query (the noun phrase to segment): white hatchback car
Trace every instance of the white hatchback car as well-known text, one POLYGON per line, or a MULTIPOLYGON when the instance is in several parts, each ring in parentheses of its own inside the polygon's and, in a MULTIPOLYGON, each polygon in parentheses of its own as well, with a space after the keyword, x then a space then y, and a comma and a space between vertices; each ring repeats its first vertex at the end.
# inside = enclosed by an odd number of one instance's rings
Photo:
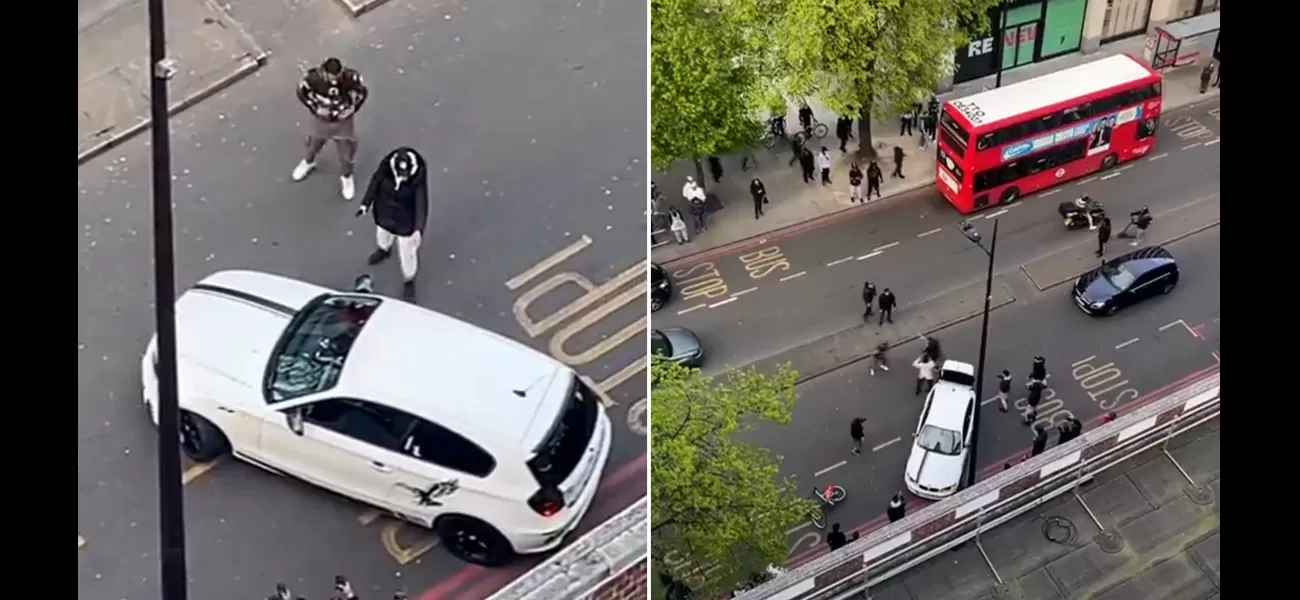
POLYGON ((959 489, 966 467, 974 414, 977 409, 974 387, 975 379, 973 365, 947 359, 941 366, 939 379, 927 395, 914 437, 913 445, 905 468, 905 484, 908 490, 918 497, 935 500, 950 496, 959 489))
MULTIPOLYGON (((450 552, 465 561, 486 566, 502 565, 515 555, 548 551, 560 545, 590 507, 610 452, 613 426, 597 396, 572 370, 542 353, 475 326, 402 301, 365 292, 339 292, 275 275, 246 271, 224 271, 211 275, 180 296, 176 303, 178 381, 183 450, 192 460, 210 461, 227 453, 269 471, 296 477, 435 531, 450 552)), ((157 424, 156 336, 142 358, 143 398, 157 424)))

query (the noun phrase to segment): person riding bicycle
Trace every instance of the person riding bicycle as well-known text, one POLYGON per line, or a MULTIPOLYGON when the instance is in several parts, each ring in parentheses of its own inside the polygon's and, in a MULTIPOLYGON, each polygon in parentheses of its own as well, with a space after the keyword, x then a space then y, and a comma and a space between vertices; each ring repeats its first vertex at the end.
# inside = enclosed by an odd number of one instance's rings
POLYGON ((782 114, 775 114, 769 118, 769 128, 772 135, 781 138, 787 137, 785 116, 782 114))
POLYGON ((802 103, 798 111, 798 118, 802 129, 805 134, 810 134, 813 127, 814 119, 814 113, 807 103, 802 103))

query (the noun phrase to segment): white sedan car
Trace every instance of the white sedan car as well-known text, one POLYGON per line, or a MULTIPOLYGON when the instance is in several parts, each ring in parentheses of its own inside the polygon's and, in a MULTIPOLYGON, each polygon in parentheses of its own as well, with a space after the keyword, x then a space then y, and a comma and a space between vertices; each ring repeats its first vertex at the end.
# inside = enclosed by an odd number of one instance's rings
MULTIPOLYGON (((210 461, 227 453, 268 471, 295 477, 434 530, 449 551, 465 561, 488 566, 502 565, 516 554, 543 552, 559 546, 591 505, 610 451, 613 427, 598 397, 571 369, 541 353, 470 324, 398 300, 363 291, 341 292, 274 275, 247 271, 224 271, 211 275, 180 296, 176 303, 178 382, 183 451, 194 461, 210 461)), ((157 424, 157 338, 151 340, 142 361, 143 399, 157 424)))
POLYGON ((926 397, 905 470, 905 484, 908 490, 918 497, 935 500, 950 496, 959 489, 966 467, 974 414, 978 407, 973 386, 975 382, 974 367, 966 363, 946 359, 941 367, 939 379, 926 397))

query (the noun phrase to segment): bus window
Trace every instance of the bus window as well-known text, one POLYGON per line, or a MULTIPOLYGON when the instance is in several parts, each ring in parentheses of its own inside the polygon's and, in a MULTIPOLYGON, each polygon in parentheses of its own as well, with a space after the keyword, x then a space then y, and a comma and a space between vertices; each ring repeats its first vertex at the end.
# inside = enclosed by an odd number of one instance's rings
POLYGON ((942 140, 952 151, 960 156, 964 156, 967 143, 957 140, 955 136, 946 130, 941 130, 939 133, 942 140))
POLYGON ((1091 115, 1091 104, 1085 103, 1078 107, 1067 109, 1063 112, 1061 121, 1062 125, 1066 125, 1086 119, 1091 115))
POLYGON ((1146 119, 1140 122, 1136 135, 1136 140, 1144 140, 1153 136, 1156 132, 1158 125, 1158 120, 1154 118, 1146 119))

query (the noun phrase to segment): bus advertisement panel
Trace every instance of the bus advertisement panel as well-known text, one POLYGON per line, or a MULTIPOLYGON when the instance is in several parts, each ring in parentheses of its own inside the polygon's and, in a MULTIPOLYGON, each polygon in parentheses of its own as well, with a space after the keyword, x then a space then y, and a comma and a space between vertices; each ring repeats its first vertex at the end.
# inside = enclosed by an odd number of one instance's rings
POLYGON ((1117 55, 1012 85, 946 102, 941 109, 935 184, 954 207, 963 214, 1014 201, 1019 197, 1144 156, 1154 145, 1162 104, 1161 75, 1128 55, 1117 55))

